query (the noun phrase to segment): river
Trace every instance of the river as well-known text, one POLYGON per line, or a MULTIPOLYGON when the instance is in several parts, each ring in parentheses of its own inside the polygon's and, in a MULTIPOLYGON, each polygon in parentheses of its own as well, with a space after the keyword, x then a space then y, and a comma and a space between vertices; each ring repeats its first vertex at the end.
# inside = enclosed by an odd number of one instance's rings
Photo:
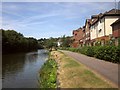
POLYGON ((36 52, 23 53, 15 54, 3 55, 2 60, 2 87, 5 88, 39 88, 38 79, 38 74, 41 67, 47 59, 48 58, 48 54, 46 50, 39 50, 36 52))

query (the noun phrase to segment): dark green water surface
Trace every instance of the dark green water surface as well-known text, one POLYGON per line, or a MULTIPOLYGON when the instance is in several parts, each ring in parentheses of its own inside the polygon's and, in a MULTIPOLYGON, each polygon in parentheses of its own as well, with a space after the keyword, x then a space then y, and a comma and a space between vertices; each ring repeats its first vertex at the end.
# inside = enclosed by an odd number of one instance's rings
POLYGON ((21 53, 17 54, 13 54, 3 55, 2 58, 2 87, 5 88, 38 88, 38 74, 41 67, 47 59, 48 58, 48 54, 46 50, 38 50, 37 52, 21 53))

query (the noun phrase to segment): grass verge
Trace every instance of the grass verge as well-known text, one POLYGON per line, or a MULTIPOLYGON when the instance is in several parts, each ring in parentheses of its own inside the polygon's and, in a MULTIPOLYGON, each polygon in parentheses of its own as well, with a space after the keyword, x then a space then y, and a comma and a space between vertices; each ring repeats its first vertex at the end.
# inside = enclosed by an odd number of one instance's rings
POLYGON ((56 88, 57 86, 56 82, 57 78, 57 64, 55 60, 54 59, 50 59, 46 61, 46 62, 42 67, 39 74, 40 76, 39 75, 40 79, 39 80, 40 88, 56 88))
POLYGON ((112 88, 112 86, 107 82, 99 77, 87 68, 87 67, 73 59, 74 58, 69 57, 63 53, 57 51, 53 51, 51 54, 54 59, 55 59, 58 64, 59 68, 58 66, 58 76, 57 76, 60 83, 59 87, 62 88, 112 88))

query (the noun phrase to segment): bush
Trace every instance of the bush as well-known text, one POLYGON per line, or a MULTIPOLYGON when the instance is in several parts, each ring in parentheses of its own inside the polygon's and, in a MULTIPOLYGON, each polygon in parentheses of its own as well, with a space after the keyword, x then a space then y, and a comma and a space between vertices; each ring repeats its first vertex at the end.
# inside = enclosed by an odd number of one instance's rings
POLYGON ((93 47, 87 47, 86 50, 86 55, 92 57, 94 56, 95 52, 93 47))
POLYGON ((120 38, 118 38, 118 46, 120 46, 120 38))
POLYGON ((118 46, 90 46, 92 47, 88 46, 89 47, 84 46, 86 47, 75 48, 71 48, 67 49, 67 50, 75 52, 80 52, 78 53, 84 54, 91 57, 95 57, 102 60, 109 61, 115 63, 120 63, 120 46, 116 47, 118 46))
POLYGON ((97 47, 95 51, 95 55, 93 55, 97 58, 101 59, 112 62, 117 63, 119 63, 120 61, 120 47, 112 46, 99 46, 101 47, 97 47))

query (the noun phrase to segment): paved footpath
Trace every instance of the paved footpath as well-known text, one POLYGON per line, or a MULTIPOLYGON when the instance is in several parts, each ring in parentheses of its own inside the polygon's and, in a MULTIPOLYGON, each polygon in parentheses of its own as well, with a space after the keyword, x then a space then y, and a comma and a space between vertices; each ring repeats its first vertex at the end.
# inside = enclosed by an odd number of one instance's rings
MULTIPOLYGON (((119 69, 120 70, 119 68, 118 70, 118 65, 119 64, 113 64, 115 63, 108 62, 101 60, 91 57, 86 56, 82 54, 76 53, 74 52, 61 50, 62 52, 78 61, 83 64, 85 65, 90 69, 97 73, 101 76, 105 78, 105 79, 109 81, 116 87, 118 87, 118 71, 119 69)), ((119 85, 120 87, 120 84, 119 85)))

